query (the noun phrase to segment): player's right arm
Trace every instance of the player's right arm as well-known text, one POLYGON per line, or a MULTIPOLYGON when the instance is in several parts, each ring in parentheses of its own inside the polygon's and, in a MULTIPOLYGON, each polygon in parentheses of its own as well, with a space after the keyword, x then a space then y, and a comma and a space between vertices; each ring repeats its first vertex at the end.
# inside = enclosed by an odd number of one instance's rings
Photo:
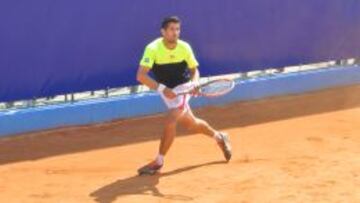
POLYGON ((142 66, 141 65, 138 69, 137 74, 137 81, 144 85, 145 85, 151 89, 155 90, 159 87, 159 83, 158 83, 148 75, 150 68, 142 66))
MULTIPOLYGON (((140 66, 137 72, 137 80, 144 85, 145 85, 151 89, 159 91, 160 84, 153 79, 148 75, 148 73, 150 69, 146 67, 140 66)), ((169 88, 165 87, 162 91, 165 96, 170 99, 172 99, 176 97, 176 94, 169 88)))
POLYGON ((141 60, 140 65, 137 72, 137 79, 140 83, 145 85, 154 90, 161 91, 164 95, 170 99, 172 99, 176 97, 176 95, 173 91, 162 84, 160 84, 153 79, 148 74, 152 67, 154 63, 155 59, 155 54, 153 50, 149 47, 146 47, 144 54, 141 60))

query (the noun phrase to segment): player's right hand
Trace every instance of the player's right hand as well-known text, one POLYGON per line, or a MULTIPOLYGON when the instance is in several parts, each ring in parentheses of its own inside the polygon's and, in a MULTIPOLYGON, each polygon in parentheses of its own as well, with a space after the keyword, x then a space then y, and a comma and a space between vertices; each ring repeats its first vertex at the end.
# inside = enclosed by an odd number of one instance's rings
POLYGON ((174 99, 177 95, 172 91, 173 90, 169 88, 165 88, 163 92, 163 93, 165 96, 166 97, 169 99, 174 99))

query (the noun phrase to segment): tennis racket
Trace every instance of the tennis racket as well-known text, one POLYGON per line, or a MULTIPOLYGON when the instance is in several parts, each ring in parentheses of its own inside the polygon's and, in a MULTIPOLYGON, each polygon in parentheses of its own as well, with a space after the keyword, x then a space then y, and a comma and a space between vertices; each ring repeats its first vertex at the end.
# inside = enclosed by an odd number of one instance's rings
POLYGON ((178 95, 191 94, 194 89, 197 89, 198 94, 196 95, 200 96, 211 97, 216 97, 224 95, 228 93, 235 87, 235 83, 234 80, 228 79, 215 79, 217 80, 210 81, 200 85, 188 91, 180 93, 178 93, 178 95))

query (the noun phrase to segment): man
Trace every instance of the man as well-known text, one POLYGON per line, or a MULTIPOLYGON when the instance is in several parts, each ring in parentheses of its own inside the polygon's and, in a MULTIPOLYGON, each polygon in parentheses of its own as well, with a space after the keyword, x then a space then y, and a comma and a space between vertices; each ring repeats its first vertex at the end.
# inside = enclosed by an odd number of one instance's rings
POLYGON ((142 167, 138 171, 139 175, 146 174, 152 175, 159 171, 162 167, 164 163, 164 157, 168 151, 173 141, 176 134, 176 127, 179 122, 187 128, 214 138, 222 150, 226 160, 229 161, 231 157, 231 146, 227 135, 215 130, 205 121, 194 116, 188 102, 191 96, 197 94, 196 84, 198 84, 199 77, 198 63, 189 44, 179 39, 180 33, 180 21, 178 17, 172 16, 164 19, 161 26, 161 31, 162 37, 155 40, 146 46, 137 74, 137 80, 151 89, 158 91, 169 110, 166 117, 164 130, 160 145, 158 154, 154 161, 142 167), (187 90, 191 90, 192 94, 180 95, 176 94, 187 90), (153 71, 154 79, 148 75, 149 71, 153 71))

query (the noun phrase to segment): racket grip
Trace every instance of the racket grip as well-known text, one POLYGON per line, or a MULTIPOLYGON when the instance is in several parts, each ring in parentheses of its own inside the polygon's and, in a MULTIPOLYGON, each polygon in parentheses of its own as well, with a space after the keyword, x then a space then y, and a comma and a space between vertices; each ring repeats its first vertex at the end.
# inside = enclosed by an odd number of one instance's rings
POLYGON ((200 86, 200 82, 197 80, 195 81, 191 81, 192 84, 194 88, 200 86))

